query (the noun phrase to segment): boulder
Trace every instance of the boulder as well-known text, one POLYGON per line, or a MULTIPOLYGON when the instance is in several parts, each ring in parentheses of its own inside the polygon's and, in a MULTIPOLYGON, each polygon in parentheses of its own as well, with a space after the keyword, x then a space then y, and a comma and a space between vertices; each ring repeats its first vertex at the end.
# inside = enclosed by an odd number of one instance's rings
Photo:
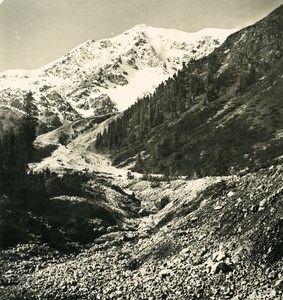
POLYGON ((224 259, 228 257, 227 253, 221 250, 218 251, 213 253, 212 256, 212 261, 217 262, 219 262, 224 260, 226 260, 224 259))
POLYGON ((138 211, 140 212, 138 212, 141 217, 145 217, 150 215, 150 212, 145 208, 143 208, 138 211))
POLYGON ((112 232, 103 235, 95 240, 96 243, 100 243, 116 241, 123 241, 125 237, 125 233, 123 232, 112 232))
POLYGON ((217 263, 212 267, 212 270, 211 270, 213 274, 217 274, 221 272, 224 273, 232 272, 233 270, 233 269, 232 265, 228 265, 228 264, 222 261, 217 263))
POLYGON ((172 274, 172 270, 168 269, 164 269, 160 271, 159 274, 162 278, 164 278, 171 275, 172 274))
POLYGON ((115 232, 119 231, 119 226, 115 225, 113 226, 111 226, 107 227, 107 233, 115 232))
POLYGON ((253 212, 257 212, 259 209, 259 205, 252 205, 250 210, 253 212))
POLYGON ((190 249, 189 248, 185 248, 181 250, 180 253, 181 255, 185 255, 189 253, 190 253, 190 249))

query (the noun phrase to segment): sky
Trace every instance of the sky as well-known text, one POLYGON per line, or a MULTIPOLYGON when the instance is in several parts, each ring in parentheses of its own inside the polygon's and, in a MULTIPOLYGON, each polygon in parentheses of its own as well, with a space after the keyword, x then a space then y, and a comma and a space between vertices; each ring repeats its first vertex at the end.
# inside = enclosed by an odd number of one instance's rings
POLYGON ((262 18, 283 3, 283 0, 0 0, 0 71, 11 69, 33 69, 38 68, 58 58, 85 41, 91 39, 97 40, 115 36, 138 24, 145 24, 151 26, 163 28, 172 28, 189 32, 195 32, 204 28, 242 28, 254 23, 262 18))

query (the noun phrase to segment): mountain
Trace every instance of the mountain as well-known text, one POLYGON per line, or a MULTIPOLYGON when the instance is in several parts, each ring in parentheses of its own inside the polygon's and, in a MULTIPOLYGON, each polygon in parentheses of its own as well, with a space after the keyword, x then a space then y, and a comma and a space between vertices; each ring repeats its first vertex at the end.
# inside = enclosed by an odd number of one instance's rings
POLYGON ((186 175, 191 177, 200 176, 229 174, 243 170, 254 170, 274 164, 282 162, 283 148, 283 107, 282 102, 283 80, 283 43, 281 38, 283 31, 283 5, 262 20, 229 36, 223 44, 206 57, 190 62, 172 78, 158 86, 154 94, 146 97, 134 104, 119 117, 109 124, 109 128, 96 140, 96 148, 110 152, 116 165, 123 166, 130 162, 135 171, 186 175))
POLYGON ((183 63, 193 59, 198 59, 209 54, 223 43, 227 36, 236 30, 212 29, 205 29, 195 33, 186 33, 178 30, 156 28, 143 25, 138 25, 133 28, 113 38, 96 41, 90 40, 80 45, 59 59, 47 65, 35 70, 12 70, 0 73, 0 104, 22 109, 22 103, 23 95, 29 91, 33 92, 35 100, 39 113, 39 118, 48 128, 44 131, 52 129, 55 117, 62 123, 75 121, 81 118, 112 113, 125 109, 135 102, 137 98, 153 91, 156 86, 182 68, 183 63))
POLYGON ((283 291, 283 120, 283 60, 282 55, 283 5, 261 21, 229 36, 225 42, 208 56, 188 62, 184 67, 158 86, 152 94, 142 98, 125 111, 119 113, 78 119, 36 137, 35 143, 39 149, 34 152, 35 120, 30 112, 35 109, 31 94, 25 100, 25 112, 8 105, 1 106, 0 144, 0 299, 234 299, 282 299, 283 291), (37 155, 37 163, 26 165, 32 155, 37 155))

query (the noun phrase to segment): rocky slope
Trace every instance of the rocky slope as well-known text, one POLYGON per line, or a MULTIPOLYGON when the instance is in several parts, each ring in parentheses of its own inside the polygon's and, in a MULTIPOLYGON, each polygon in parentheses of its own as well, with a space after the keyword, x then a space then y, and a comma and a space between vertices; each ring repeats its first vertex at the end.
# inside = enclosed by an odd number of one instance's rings
POLYGON ((30 244, 11 248, 1 253, 1 299, 161 299, 282 299, 282 286, 283 282, 282 265, 283 242, 282 237, 282 193, 283 166, 277 166, 240 177, 210 178, 193 181, 176 180, 171 182, 135 180, 129 180, 126 187, 132 189, 141 200, 143 207, 154 201, 159 201, 162 194, 167 194, 169 202, 165 207, 154 214, 136 219, 133 233, 118 228, 116 233, 97 240, 77 254, 61 254, 46 245, 30 244))
POLYGON ((235 30, 205 29, 196 33, 187 33, 175 30, 155 28, 143 25, 139 25, 116 37, 97 41, 90 40, 74 49, 57 60, 36 70, 12 70, 0 73, 0 104, 22 109, 22 98, 27 91, 33 91, 39 113, 39 118, 50 126, 50 117, 58 116, 61 122, 78 120, 79 118, 112 113, 126 108, 146 93, 152 92, 157 85, 180 69, 183 63, 195 58, 199 58, 209 54, 216 48, 235 30))

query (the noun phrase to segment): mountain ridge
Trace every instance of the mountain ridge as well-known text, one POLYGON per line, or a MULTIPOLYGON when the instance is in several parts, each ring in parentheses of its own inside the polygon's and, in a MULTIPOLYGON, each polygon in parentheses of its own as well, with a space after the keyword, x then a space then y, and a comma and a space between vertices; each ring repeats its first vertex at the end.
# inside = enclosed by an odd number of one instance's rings
POLYGON ((216 36, 204 36, 205 31, 199 34, 191 34, 175 30, 157 28, 139 25, 113 38, 96 41, 90 40, 76 47, 65 55, 50 63, 35 70, 21 70, 2 72, 0 76, 1 80, 0 91, 3 104, 10 104, 21 109, 21 99, 24 93, 31 90, 41 111, 40 119, 47 123, 45 115, 48 111, 57 116, 63 124, 67 120, 74 121, 80 117, 88 117, 96 115, 113 113, 117 111, 116 102, 119 110, 125 109, 139 97, 146 93, 152 92, 159 83, 171 76, 182 67, 182 63, 194 58, 206 55, 221 44, 223 37, 235 30, 221 30, 220 39, 217 39, 217 30, 212 30, 216 36), (171 38, 178 33, 180 37, 175 40, 171 38))

